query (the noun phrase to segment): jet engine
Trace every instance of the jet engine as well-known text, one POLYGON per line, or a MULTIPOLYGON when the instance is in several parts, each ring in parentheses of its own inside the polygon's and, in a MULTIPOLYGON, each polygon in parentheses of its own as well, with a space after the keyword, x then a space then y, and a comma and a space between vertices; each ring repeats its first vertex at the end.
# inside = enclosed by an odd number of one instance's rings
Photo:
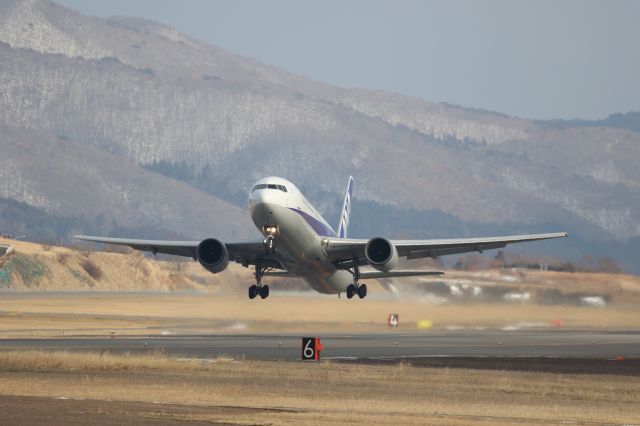
POLYGON ((202 266, 209 272, 216 273, 223 271, 228 266, 229 260, 229 254, 225 244, 216 239, 208 238, 199 243, 196 252, 197 259, 202 266))
POLYGON ((366 259, 371 266, 376 269, 383 272, 388 272, 397 266, 398 262, 398 255, 396 247, 388 240, 380 237, 370 239, 365 247, 365 255, 366 259))

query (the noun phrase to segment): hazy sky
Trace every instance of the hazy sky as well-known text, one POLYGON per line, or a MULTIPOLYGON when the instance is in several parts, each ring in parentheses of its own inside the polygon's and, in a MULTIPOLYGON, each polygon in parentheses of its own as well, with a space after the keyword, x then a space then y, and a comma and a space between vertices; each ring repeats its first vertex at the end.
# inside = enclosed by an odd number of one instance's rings
POLYGON ((214 0, 55 0, 85 14, 100 16, 122 15, 139 16, 165 23, 191 36, 298 74, 340 86, 389 90, 430 100, 488 109, 528 118, 598 118, 613 113, 640 109, 640 1, 567 1, 555 0, 514 1, 327 0, 218 1, 214 0))

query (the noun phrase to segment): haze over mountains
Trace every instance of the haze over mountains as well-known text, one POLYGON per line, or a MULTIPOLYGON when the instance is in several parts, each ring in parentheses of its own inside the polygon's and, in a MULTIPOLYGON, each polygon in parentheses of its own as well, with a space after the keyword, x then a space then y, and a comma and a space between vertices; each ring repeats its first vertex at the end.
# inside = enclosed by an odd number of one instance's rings
POLYGON ((609 255, 629 270, 640 271, 640 114, 632 113, 598 121, 534 121, 383 92, 339 88, 300 77, 192 39, 164 25, 137 18, 116 17, 108 19, 87 17, 49 1, 0 0, 0 231, 28 234, 31 238, 65 238, 74 232, 151 237, 163 236, 241 238, 255 236, 244 213, 247 191, 255 180, 271 174, 292 179, 332 222, 336 218, 348 174, 356 176, 351 236, 428 237, 462 236, 568 230, 570 239, 531 245, 528 250, 566 256, 609 255))

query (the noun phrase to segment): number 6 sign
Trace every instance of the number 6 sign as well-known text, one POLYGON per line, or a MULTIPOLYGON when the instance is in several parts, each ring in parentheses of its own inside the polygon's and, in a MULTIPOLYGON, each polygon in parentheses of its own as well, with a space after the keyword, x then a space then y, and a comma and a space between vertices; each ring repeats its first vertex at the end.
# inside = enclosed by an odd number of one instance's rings
POLYGON ((302 337, 302 352, 301 356, 302 360, 320 360, 320 352, 325 348, 320 343, 320 339, 315 337, 302 337))

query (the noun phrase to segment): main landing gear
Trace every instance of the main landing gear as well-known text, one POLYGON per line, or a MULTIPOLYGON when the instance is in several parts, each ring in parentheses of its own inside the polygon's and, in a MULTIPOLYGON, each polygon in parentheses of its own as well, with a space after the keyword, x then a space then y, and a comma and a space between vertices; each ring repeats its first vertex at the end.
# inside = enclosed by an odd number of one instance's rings
POLYGON ((261 285, 261 280, 263 275, 266 270, 267 269, 260 266, 261 265, 256 265, 255 270, 256 284, 249 287, 248 291, 248 295, 250 299, 254 299, 259 295, 263 300, 269 296, 269 285, 261 285))
MULTIPOLYGON (((254 299, 259 295, 263 300, 269 296, 269 286, 261 284, 262 275, 270 268, 264 267, 258 262, 255 266, 255 271, 254 275, 256 279, 256 284, 249 287, 248 292, 249 299, 254 299)), ((263 228, 264 232, 267 236, 263 241, 263 245, 266 255, 277 254, 277 248, 274 244, 274 237, 277 233, 277 225, 265 225, 263 228)))
POLYGON ((359 284, 359 279, 360 275, 358 266, 354 266, 353 271, 349 271, 353 274, 354 279, 354 283, 349 285, 346 290, 346 294, 348 299, 354 298, 352 297, 357 294, 360 299, 364 299, 367 294, 367 288, 366 284, 359 284))
POLYGON ((367 293, 367 288, 366 284, 360 284, 356 286, 355 284, 351 284, 347 287, 346 292, 347 298, 349 299, 353 298, 353 296, 357 294, 360 299, 362 299, 366 297, 367 293))

